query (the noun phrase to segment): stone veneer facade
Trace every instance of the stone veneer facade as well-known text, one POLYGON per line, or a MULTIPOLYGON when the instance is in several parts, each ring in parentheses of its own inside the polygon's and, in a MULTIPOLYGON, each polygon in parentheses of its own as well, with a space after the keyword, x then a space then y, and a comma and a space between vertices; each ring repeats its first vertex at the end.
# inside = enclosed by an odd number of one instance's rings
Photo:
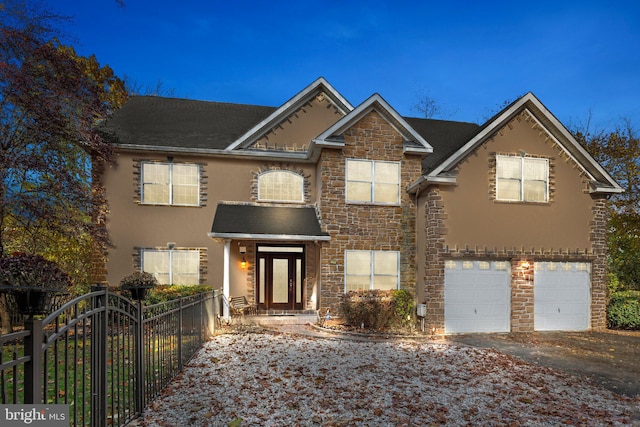
POLYGON ((445 333, 444 293, 445 260, 453 258, 510 260, 511 264, 511 332, 530 332, 534 330, 534 279, 535 261, 591 262, 591 329, 596 330, 606 329, 607 279, 606 243, 607 229, 607 199, 603 196, 593 196, 592 219, 590 226, 590 237, 591 247, 584 251, 561 249, 547 251, 523 248, 448 248, 445 243, 447 215, 439 188, 434 186, 426 189, 426 243, 426 265, 424 277, 427 313, 426 317, 429 330, 437 334, 445 333), (523 268, 524 262, 528 263, 528 267, 523 268))
POLYGON ((321 182, 320 201, 321 221, 332 240, 321 245, 321 306, 336 313, 345 290, 345 250, 387 250, 400 252, 400 287, 415 293, 416 261, 415 204, 405 188, 421 176, 421 155, 403 154, 403 138, 379 113, 372 111, 344 133, 345 143, 343 149, 324 149, 319 162, 319 174, 321 182), (346 159, 359 159, 401 162, 400 204, 395 206, 368 204, 348 204, 345 199, 345 177, 346 159))

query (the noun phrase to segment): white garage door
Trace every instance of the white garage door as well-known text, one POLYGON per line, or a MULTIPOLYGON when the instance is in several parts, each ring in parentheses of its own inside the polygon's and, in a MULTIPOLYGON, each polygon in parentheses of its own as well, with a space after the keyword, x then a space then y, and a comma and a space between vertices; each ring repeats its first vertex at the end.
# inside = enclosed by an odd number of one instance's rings
POLYGON ((534 281, 534 328, 539 331, 550 330, 563 330, 568 331, 589 329, 590 317, 590 263, 549 262, 539 262, 535 264, 534 281))
POLYGON ((452 260, 445 263, 445 333, 488 332, 510 332, 510 262, 452 260))

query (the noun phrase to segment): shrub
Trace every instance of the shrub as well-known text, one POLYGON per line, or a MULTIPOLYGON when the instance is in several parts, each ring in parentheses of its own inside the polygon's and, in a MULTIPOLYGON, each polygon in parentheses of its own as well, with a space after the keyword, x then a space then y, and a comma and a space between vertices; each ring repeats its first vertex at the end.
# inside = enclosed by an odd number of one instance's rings
POLYGON ((413 318, 414 302, 411 293, 405 290, 392 290, 388 291, 376 290, 368 290, 366 291, 350 291, 343 296, 341 301, 340 308, 346 323, 351 326, 361 327, 378 330, 390 327, 410 327, 413 323, 413 318))
POLYGON ((607 276, 607 285, 608 291, 611 295, 615 293, 623 290, 623 287, 618 278, 614 273, 608 273, 607 276))
POLYGON ((395 307, 395 315, 394 320, 398 326, 406 327, 410 327, 414 324, 415 318, 414 314, 415 308, 414 296, 408 291, 403 289, 393 291, 393 299, 395 307))
POLYGON ((636 330, 640 329, 640 291, 624 291, 612 293, 607 309, 607 317, 608 327, 612 329, 632 329, 636 330))
POLYGON ((8 293, 1 298, 2 304, 1 310, 16 311, 21 314, 32 315, 42 315, 54 309, 54 306, 63 303, 63 296, 69 294, 68 290, 71 286, 71 281, 68 275, 61 270, 55 262, 47 260, 39 255, 20 253, 15 253, 11 256, 0 257, 0 291, 8 293))
POLYGON ((55 262, 47 260, 39 255, 20 253, 16 253, 8 257, 0 257, 0 285, 21 288, 30 288, 34 287, 38 288, 49 289, 66 292, 71 285, 70 277, 61 270, 55 262))
POLYGON ((208 292, 212 290, 212 287, 208 285, 159 285, 149 291, 144 301, 148 305, 156 304, 176 299, 181 297, 185 297, 204 292, 208 292))
POLYGON ((135 272, 125 277, 121 280, 120 285, 122 289, 139 288, 152 288, 158 285, 158 281, 154 275, 148 272, 142 271, 135 271, 135 272))

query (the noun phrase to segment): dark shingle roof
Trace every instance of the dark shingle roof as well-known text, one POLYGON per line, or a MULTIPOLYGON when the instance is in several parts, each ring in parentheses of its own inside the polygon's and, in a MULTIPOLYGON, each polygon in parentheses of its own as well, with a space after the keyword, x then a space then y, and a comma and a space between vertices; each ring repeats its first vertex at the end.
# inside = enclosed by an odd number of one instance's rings
MULTIPOLYGON (((134 96, 108 120, 103 129, 116 133, 118 143, 143 147, 145 146, 190 149, 224 149, 275 111, 277 107, 272 107, 147 96, 134 96)), ((423 172, 429 172, 473 137, 481 128, 478 124, 470 123, 417 118, 405 118, 408 124, 433 147, 433 153, 425 157, 423 164, 423 172)))
POLYGON ((115 133, 118 139, 118 143, 145 146, 190 148, 199 149, 223 149, 277 109, 270 107, 169 98, 146 96, 137 96, 132 98, 108 120, 104 129, 115 133))
POLYGON ((212 237, 228 237, 233 235, 237 238, 256 236, 285 236, 290 237, 294 236, 312 238, 328 237, 328 234, 322 231, 315 209, 311 207, 293 207, 263 206, 236 204, 228 204, 220 203, 217 207, 212 227, 212 237))
POLYGON ((405 118, 408 124, 414 128, 433 148, 433 153, 425 157, 422 163, 423 169, 423 173, 428 173, 443 161, 460 148, 478 133, 481 127, 474 123, 415 118, 405 118))

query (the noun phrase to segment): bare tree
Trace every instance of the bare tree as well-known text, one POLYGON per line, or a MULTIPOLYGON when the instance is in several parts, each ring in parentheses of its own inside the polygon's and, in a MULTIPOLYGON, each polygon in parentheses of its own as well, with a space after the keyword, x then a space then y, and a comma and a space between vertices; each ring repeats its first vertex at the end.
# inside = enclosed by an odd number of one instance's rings
POLYGON ((450 117, 456 112, 447 110, 443 105, 430 95, 430 93, 425 89, 421 89, 418 93, 419 102, 413 106, 412 110, 418 112, 422 117, 430 119, 445 119, 450 117))

